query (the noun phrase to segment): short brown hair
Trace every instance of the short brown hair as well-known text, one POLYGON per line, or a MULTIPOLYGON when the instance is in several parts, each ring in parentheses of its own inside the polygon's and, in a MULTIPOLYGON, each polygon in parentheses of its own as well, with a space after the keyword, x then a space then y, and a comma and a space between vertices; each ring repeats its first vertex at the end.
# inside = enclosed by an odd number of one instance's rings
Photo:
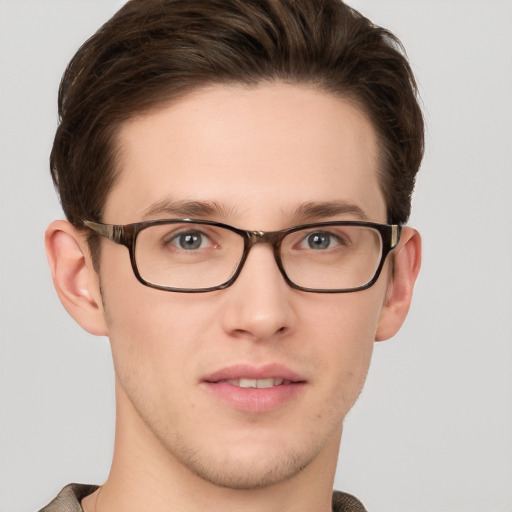
POLYGON ((122 8, 80 48, 66 69, 59 91, 59 109, 60 123, 56 133, 50 161, 52 176, 68 221, 80 227, 83 220, 101 221, 105 201, 116 179, 116 136, 122 123, 135 115, 150 111, 166 101, 206 85, 235 83, 253 85, 266 81, 281 81, 312 86, 354 101, 364 110, 375 127, 380 143, 380 185, 386 199, 388 222, 403 224, 409 217, 412 190, 423 154, 424 137, 423 118, 418 104, 415 80, 399 40, 388 31, 371 23, 368 19, 339 0, 131 0, 122 8))

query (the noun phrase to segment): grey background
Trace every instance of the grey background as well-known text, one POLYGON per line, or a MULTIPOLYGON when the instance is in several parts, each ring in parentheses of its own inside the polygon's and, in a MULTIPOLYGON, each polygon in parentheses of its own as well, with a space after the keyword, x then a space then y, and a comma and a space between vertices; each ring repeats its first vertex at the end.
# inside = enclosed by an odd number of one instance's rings
MULTIPOLYGON (((424 238, 424 259, 411 314, 396 339, 377 345, 370 375, 361 399, 347 418, 336 485, 361 497, 371 512, 512 511, 512 228, 512 0, 471 1, 467 0, 354 0, 350 3, 376 22, 395 31, 404 42, 420 84, 428 126, 427 153, 417 187, 411 224, 419 228, 424 238)), ((107 340, 87 335, 66 315, 53 290, 43 248, 43 231, 51 220, 62 216, 47 170, 48 155, 56 123, 56 96, 60 75, 77 47, 123 3, 118 0, 0 0, 0 316, 0 512, 33 512, 49 500, 69 481, 100 483, 107 477, 111 455, 114 420, 113 376, 107 340)))

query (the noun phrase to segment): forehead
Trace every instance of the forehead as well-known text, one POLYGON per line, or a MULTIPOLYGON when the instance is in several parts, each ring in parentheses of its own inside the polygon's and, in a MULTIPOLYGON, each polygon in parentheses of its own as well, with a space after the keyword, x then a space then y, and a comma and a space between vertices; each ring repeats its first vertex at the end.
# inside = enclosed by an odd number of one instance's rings
POLYGON ((385 204, 377 181, 377 137, 371 124, 360 109, 347 100, 305 86, 277 83, 254 86, 213 86, 199 90, 150 113, 133 118, 122 126, 119 135, 118 178, 107 201, 104 218, 105 222, 124 223, 140 221, 154 205, 183 202, 216 203, 223 221, 258 222, 258 229, 276 229, 276 223, 292 221, 284 218, 307 203, 344 202, 355 205, 371 220, 385 221, 385 204))

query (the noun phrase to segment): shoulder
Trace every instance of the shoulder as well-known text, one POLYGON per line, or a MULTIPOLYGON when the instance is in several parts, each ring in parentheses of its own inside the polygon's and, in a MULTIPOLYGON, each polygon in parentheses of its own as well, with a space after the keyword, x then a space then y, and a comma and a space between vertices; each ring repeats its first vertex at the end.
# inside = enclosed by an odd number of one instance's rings
POLYGON ((84 512, 80 504, 81 500, 95 491, 99 487, 94 485, 70 484, 65 487, 61 491, 54 500, 53 500, 46 506, 42 508, 39 512, 84 512))
POLYGON ((332 508, 333 512, 366 512, 366 510, 362 503, 356 498, 349 494, 342 492, 338 491, 334 491, 332 501, 332 508))

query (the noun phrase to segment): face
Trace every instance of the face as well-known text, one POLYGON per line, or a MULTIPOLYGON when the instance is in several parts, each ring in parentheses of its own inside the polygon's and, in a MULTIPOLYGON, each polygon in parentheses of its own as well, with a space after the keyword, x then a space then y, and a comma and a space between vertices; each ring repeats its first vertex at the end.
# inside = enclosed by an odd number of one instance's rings
MULTIPOLYGON (((103 304, 117 378, 118 419, 125 439, 136 438, 145 450, 218 485, 236 488, 264 486, 284 480, 321 461, 335 464, 343 419, 360 392, 365 379, 388 284, 387 265, 377 283, 369 290, 343 294, 307 293, 290 288, 280 274, 269 245, 254 245, 236 283, 224 290, 197 294, 164 292, 141 285, 133 274, 126 249, 103 239, 100 268, 103 304), (269 389, 243 389, 238 379, 258 380, 269 389), (284 385, 274 386, 274 379, 284 380, 284 385)), ((190 217, 213 220, 250 230, 278 230, 306 222, 348 220, 386 221, 385 202, 377 181, 377 144, 375 132, 362 112, 345 100, 302 86, 277 84, 254 87, 215 87, 203 89, 153 113, 132 119, 120 132, 120 176, 107 201, 103 222, 121 224, 160 218, 190 217)))

